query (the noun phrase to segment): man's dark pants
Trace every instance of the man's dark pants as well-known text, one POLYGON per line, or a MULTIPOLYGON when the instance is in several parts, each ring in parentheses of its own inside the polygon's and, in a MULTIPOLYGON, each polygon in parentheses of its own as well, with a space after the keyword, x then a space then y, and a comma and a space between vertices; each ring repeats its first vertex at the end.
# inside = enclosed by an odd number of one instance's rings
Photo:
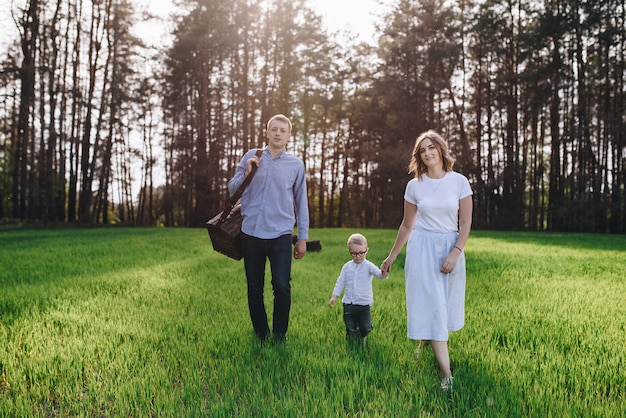
POLYGON ((276 338, 283 339, 288 329, 291 300, 291 287, 290 283, 292 246, 290 233, 274 239, 259 239, 242 233, 242 252, 247 280, 249 309, 254 331, 259 338, 266 339, 270 333, 264 301, 264 292, 266 261, 269 260, 272 278, 272 284, 274 296, 273 333, 276 338))

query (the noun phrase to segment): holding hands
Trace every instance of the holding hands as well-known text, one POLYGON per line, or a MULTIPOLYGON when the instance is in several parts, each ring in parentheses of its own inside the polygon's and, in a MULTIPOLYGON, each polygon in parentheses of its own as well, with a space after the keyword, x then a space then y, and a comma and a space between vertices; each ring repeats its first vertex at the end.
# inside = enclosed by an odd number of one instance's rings
POLYGON ((392 257, 391 255, 385 259, 381 265, 381 271, 386 278, 390 272, 391 267, 394 262, 396 257, 392 257))

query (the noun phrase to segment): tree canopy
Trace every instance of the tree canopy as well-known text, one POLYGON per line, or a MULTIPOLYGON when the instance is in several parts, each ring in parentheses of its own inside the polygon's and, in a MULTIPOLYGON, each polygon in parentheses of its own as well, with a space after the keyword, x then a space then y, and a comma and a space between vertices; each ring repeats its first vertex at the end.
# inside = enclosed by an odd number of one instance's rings
POLYGON ((137 37, 133 29, 139 21, 151 18, 127 0, 27 0, 12 2, 11 10, 19 35, 0 56, 0 219, 26 222, 187 226, 201 226, 224 206, 227 196, 226 185, 244 151, 264 145, 264 124, 273 113, 285 113, 295 124, 289 151, 304 159, 307 169, 312 227, 397 227, 400 222, 410 154, 415 138, 426 129, 435 129, 448 139, 457 170, 468 177, 474 191, 474 228, 626 233, 625 160, 625 105, 626 7, 622 1, 484 0, 398 0, 390 4, 373 45, 331 34, 306 0, 188 0, 171 18, 172 42, 156 50, 137 37))

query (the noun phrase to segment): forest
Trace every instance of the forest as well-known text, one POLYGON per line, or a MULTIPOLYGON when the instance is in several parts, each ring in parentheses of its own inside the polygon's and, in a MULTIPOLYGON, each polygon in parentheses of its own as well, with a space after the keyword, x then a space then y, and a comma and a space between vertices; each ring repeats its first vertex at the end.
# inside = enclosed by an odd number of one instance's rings
POLYGON ((407 169, 415 139, 424 130, 435 129, 448 139, 456 169, 468 177, 474 192, 474 229, 619 233, 626 233, 626 66, 626 3, 622 0, 393 0, 380 18, 375 42, 368 43, 352 38, 344 40, 328 30, 306 0, 182 0, 166 24, 171 28, 170 41, 157 48, 138 36, 135 27, 155 20, 148 10, 141 10, 130 0, 12 0, 8 6, 17 35, 0 55, 0 222, 46 225, 71 224, 199 227, 223 208, 228 198, 226 186, 244 152, 264 145, 264 123, 276 112, 291 117, 294 135, 287 149, 306 162, 311 227, 397 227, 401 221, 405 185, 410 178, 407 169))

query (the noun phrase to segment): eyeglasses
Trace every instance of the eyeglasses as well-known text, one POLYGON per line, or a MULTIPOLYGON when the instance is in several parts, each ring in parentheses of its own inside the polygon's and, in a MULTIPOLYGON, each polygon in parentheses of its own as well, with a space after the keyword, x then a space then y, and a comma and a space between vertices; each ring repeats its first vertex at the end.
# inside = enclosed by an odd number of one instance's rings
POLYGON ((350 253, 352 257, 360 257, 364 256, 367 252, 368 251, 365 251, 361 252, 352 252, 350 253))

